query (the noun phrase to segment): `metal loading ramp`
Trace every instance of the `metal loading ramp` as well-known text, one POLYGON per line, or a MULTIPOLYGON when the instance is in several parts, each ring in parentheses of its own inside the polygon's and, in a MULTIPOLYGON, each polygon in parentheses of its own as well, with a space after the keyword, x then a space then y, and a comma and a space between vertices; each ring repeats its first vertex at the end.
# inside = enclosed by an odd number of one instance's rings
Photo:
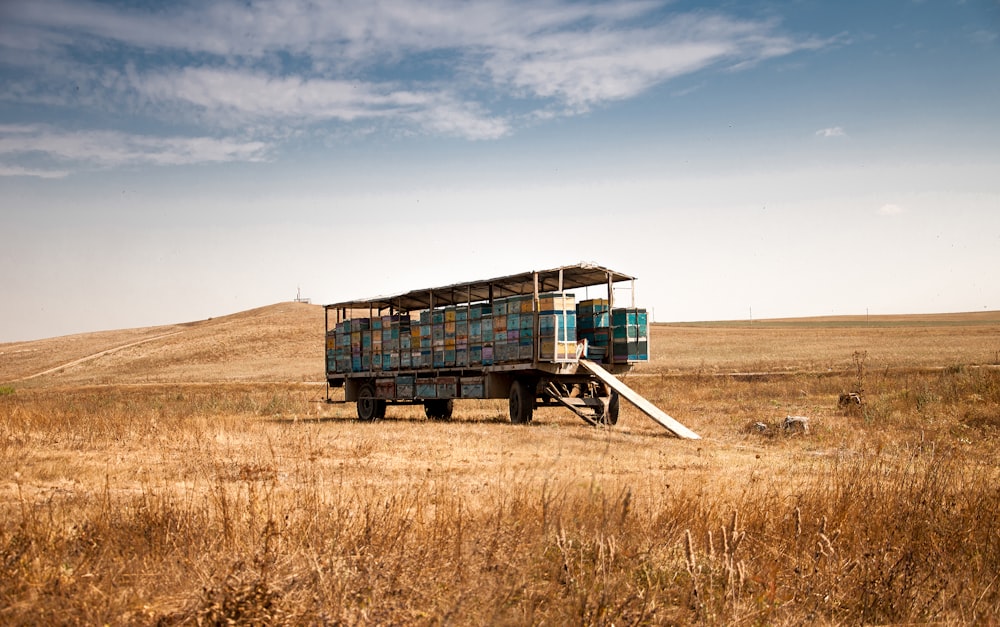
POLYGON ((679 438, 686 439, 702 439, 699 435, 691 430, 668 415, 596 363, 587 359, 580 359, 578 364, 597 377, 607 385, 619 393, 621 397, 626 399, 641 411, 679 438))

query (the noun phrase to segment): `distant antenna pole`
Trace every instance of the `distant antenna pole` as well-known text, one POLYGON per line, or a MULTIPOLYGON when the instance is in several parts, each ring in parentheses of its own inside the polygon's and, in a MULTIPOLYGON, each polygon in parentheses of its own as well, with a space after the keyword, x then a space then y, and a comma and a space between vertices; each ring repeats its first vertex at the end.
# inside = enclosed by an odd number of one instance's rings
POLYGON ((299 303, 303 303, 310 304, 312 299, 306 298, 301 297, 301 289, 299 285, 297 288, 297 294, 294 302, 299 303))
POLYGON ((749 310, 749 326, 752 326, 753 319, 752 312, 752 306, 748 306, 749 310))

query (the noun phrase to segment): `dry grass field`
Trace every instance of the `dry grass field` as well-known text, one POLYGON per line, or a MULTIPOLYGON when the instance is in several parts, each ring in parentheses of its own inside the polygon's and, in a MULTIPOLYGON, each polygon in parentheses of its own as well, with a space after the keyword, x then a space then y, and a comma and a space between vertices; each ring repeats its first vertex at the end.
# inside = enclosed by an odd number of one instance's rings
POLYGON ((0 345, 0 624, 548 624, 997 624, 1000 611, 1000 313, 653 326, 653 360, 625 377, 628 384, 705 438, 681 442, 627 405, 616 428, 591 428, 566 411, 542 408, 531 426, 509 425, 504 402, 458 402, 452 422, 427 421, 416 408, 390 408, 387 420, 360 424, 351 405, 324 403, 322 307, 288 303, 203 322, 0 345), (809 417, 808 431, 781 427, 788 414, 809 417), (838 407, 838 396, 861 391, 864 404, 838 407))

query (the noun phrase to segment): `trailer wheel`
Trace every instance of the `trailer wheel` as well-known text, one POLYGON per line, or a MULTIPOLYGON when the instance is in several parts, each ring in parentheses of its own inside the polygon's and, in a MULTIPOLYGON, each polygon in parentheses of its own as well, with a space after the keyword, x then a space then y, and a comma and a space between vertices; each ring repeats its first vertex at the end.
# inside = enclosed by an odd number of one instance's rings
POLYGON ((616 425, 619 419, 620 403, 620 396, 618 392, 614 390, 611 390, 608 401, 607 409, 600 418, 600 423, 607 425, 616 425))
POLYGON ((513 424, 526 424, 531 422, 535 401, 535 397, 534 386, 523 380, 517 380, 511 386, 509 401, 509 407, 510 419, 513 424))
POLYGON ((386 403, 384 399, 376 399, 372 383, 365 383, 359 388, 357 403, 357 413, 360 420, 367 421, 371 421, 385 417, 386 407, 386 403))
POLYGON ((437 420, 449 420, 452 416, 454 403, 452 399, 433 399, 424 401, 425 414, 428 419, 437 420))

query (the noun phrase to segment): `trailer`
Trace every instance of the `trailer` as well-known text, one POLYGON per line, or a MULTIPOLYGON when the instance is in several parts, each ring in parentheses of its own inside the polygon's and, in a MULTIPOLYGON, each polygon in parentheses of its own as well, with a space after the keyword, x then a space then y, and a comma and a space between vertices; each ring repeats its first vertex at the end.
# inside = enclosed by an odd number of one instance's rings
POLYGON ((327 402, 332 388, 344 388, 343 402, 356 403, 358 418, 367 421, 384 418, 389 405, 422 405, 428 419, 445 420, 451 418, 456 401, 464 399, 507 399, 512 424, 530 423, 537 406, 563 406, 590 424, 617 424, 621 399, 627 400, 679 438, 698 439, 698 435, 663 412, 617 378, 650 357, 647 310, 635 307, 635 277, 593 264, 580 264, 385 296, 334 303, 325 306, 327 402), (628 307, 615 302, 616 291, 630 292, 628 307), (600 298, 588 298, 591 288, 600 293, 600 298))

